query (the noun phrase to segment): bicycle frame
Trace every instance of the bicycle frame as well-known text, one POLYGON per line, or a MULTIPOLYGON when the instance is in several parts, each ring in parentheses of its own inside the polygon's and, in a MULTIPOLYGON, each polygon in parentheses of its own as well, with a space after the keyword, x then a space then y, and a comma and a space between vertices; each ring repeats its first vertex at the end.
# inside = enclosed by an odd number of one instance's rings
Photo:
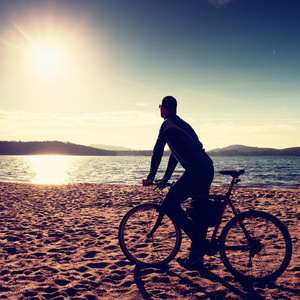
MULTIPOLYGON (((253 281, 267 281, 277 278, 285 271, 291 259, 292 253, 292 242, 288 231, 284 224, 274 216, 266 212, 255 210, 248 210, 241 212, 236 208, 231 198, 233 187, 240 181, 239 176, 244 174, 244 170, 234 171, 228 170, 218 172, 232 177, 228 189, 224 194, 199 195, 193 195, 186 212, 200 234, 206 231, 206 226, 210 226, 208 240, 205 244, 204 255, 213 256, 218 253, 222 262, 229 272, 238 278, 253 281), (205 203, 208 199, 218 201, 211 206, 219 214, 217 220, 212 218, 205 218, 206 208, 208 217, 210 213, 209 203, 205 203), (229 214, 224 218, 224 213, 229 214), (233 214, 228 212, 227 207, 233 214)), ((121 249, 127 258, 136 264, 154 267, 160 267, 170 262, 177 254, 180 249, 182 238, 182 233, 179 226, 171 219, 166 217, 162 204, 165 195, 163 191, 160 203, 144 203, 130 209, 123 218, 119 227, 118 237, 121 249)), ((158 189, 162 190, 167 185, 154 182, 158 189)))
MULTIPOLYGON (((249 243, 250 247, 254 246, 253 245, 253 240, 246 229, 244 225, 239 217, 239 213, 235 208, 230 198, 234 185, 241 181, 237 177, 233 177, 229 186, 228 190, 225 195, 209 195, 209 199, 211 199, 223 201, 221 213, 218 219, 217 223, 214 228, 210 241, 211 246, 215 245, 216 248, 212 249, 213 250, 220 250, 219 246, 216 246, 217 236, 226 208, 229 205, 231 209, 234 216, 239 224, 249 243)), ((237 250, 236 246, 231 250, 237 250)), ((244 246, 243 248, 247 247, 247 250, 249 246, 244 246)), ((226 249, 230 251, 230 247, 226 249)))
MULTIPOLYGON (((223 201, 221 213, 214 228, 210 241, 211 249, 213 253, 220 250, 219 246, 217 246, 217 236, 224 214, 227 207, 229 205, 231 209, 234 216, 239 224, 249 243, 249 246, 243 246, 240 250, 246 250, 254 246, 253 240, 246 229, 244 225, 239 217, 239 212, 235 208, 230 198, 234 185, 240 182, 239 175, 244 173, 240 171, 242 173, 237 173, 235 177, 232 174, 232 179, 225 195, 218 195, 210 194, 208 199, 211 199, 223 201)), ((151 238, 157 229, 160 225, 165 213, 161 211, 151 231, 147 234, 147 238, 151 238)), ((237 246, 233 247, 227 247, 226 250, 237 250, 237 246)))

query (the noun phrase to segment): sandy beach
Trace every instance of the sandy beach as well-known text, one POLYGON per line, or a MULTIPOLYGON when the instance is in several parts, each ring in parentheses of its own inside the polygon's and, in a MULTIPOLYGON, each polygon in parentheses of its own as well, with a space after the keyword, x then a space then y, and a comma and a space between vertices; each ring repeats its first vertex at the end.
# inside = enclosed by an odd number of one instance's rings
MULTIPOLYGON (((130 207, 145 202, 157 202, 160 196, 151 187, 110 185, 77 184, 73 185, 42 185, 7 183, 1 182, 0 187, 0 299, 128 299, 300 299, 300 251, 299 246, 300 228, 299 224, 300 214, 300 190, 277 190, 237 188, 234 192, 233 200, 242 197, 243 201, 235 200, 236 206, 242 210, 251 209, 263 210, 276 216, 288 227, 293 243, 293 255, 288 269, 275 281, 264 284, 239 282, 225 269, 218 255, 211 257, 205 257, 205 268, 197 270, 185 270, 175 259, 163 269, 147 268, 138 268, 127 260, 119 247, 117 236, 119 223, 130 207)), ((177 257, 184 256, 189 243, 185 236, 183 246, 177 257)), ((212 192, 224 192, 223 188, 212 187, 212 192)))

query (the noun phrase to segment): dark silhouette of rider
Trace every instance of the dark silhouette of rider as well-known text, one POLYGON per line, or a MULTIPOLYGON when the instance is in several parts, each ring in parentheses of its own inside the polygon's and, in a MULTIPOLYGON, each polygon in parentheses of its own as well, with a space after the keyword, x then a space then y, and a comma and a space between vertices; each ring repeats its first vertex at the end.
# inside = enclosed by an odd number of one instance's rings
POLYGON ((157 140, 153 150, 149 175, 142 181, 143 185, 149 185, 153 182, 163 154, 165 145, 168 144, 171 151, 167 168, 163 177, 160 181, 162 183, 167 182, 170 178, 178 162, 180 163, 185 170, 181 177, 177 180, 164 199, 162 206, 165 212, 171 219, 175 221, 191 240, 191 249, 188 257, 182 262, 187 265, 194 265, 202 261, 202 258, 205 253, 205 241, 206 231, 201 233, 195 229, 194 225, 181 207, 182 202, 193 195, 197 194, 204 198, 208 198, 209 190, 214 174, 213 162, 206 153, 201 142, 192 127, 177 115, 177 102, 175 98, 171 96, 167 96, 162 99, 162 103, 159 105, 161 116, 164 120, 161 126, 157 140))

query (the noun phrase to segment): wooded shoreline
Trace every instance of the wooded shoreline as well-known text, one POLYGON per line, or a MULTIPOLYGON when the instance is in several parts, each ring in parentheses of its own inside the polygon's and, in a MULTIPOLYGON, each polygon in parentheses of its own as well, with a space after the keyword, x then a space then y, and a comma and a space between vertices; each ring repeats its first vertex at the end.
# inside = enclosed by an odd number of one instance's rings
MULTIPOLYGON (((66 155, 89 156, 152 156, 152 150, 106 150, 93 147, 70 143, 71 142, 49 141, 42 141, 44 142, 36 141, 29 142, 15 141, 0 141, 0 155, 66 155)), ((250 147, 239 145, 234 145, 223 148, 207 151, 208 154, 212 156, 300 156, 300 147, 296 147, 281 149, 250 147)), ((169 155, 170 151, 165 151, 164 155, 169 155)))

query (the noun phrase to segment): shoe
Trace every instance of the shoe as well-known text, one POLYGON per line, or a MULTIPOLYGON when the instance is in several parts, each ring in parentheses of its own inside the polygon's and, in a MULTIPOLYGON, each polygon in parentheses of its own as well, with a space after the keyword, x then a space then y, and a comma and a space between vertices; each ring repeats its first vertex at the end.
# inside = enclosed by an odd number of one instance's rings
POLYGON ((185 268, 190 270, 194 269, 198 269, 205 268, 204 263, 204 259, 203 257, 199 259, 197 263, 193 264, 191 264, 189 260, 187 259, 189 258, 178 258, 177 261, 181 266, 185 268))
POLYGON ((205 246, 206 242, 202 243, 192 243, 190 252, 188 257, 184 259, 178 259, 177 261, 183 266, 187 268, 195 267, 199 267, 203 266, 204 262, 203 257, 206 252, 206 248, 205 246))

